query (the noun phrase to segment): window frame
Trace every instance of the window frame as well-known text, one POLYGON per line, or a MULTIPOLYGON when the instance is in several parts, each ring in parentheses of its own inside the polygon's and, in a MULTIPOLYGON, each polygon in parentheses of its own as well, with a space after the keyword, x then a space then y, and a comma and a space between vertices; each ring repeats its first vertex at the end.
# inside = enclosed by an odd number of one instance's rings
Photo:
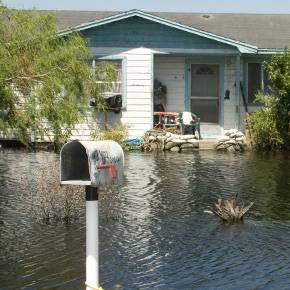
POLYGON ((127 60, 125 56, 97 56, 95 55, 92 59, 92 66, 94 70, 94 65, 95 61, 121 61, 121 66, 122 66, 121 70, 122 74, 122 78, 121 82, 122 86, 121 92, 122 96, 122 106, 121 110, 125 110, 127 107, 127 79, 126 68, 127 60))
POLYGON ((261 76, 260 74, 261 82, 261 89, 259 89, 263 92, 265 88, 264 81, 264 77, 265 71, 263 68, 263 63, 268 60, 266 59, 268 58, 258 59, 255 58, 251 59, 250 58, 245 61, 245 65, 244 67, 245 69, 244 74, 244 78, 246 82, 245 87, 245 93, 247 104, 250 106, 258 107, 262 105, 256 102, 249 102, 249 97, 248 93, 249 85, 249 75, 248 70, 249 64, 253 63, 256 64, 260 64, 261 66, 261 76))

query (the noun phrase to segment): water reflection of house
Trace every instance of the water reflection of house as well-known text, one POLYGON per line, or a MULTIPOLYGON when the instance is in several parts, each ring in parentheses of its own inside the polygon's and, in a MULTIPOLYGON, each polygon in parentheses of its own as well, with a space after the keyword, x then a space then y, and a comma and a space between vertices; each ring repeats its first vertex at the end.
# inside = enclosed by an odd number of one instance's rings
POLYGON ((166 87, 166 95, 165 110, 175 112, 192 111, 201 117, 203 137, 216 137, 222 134, 224 129, 235 128, 242 129, 246 103, 250 111, 255 109, 254 95, 257 90, 267 90, 268 81, 261 64, 273 54, 280 52, 290 44, 290 15, 227 14, 171 13, 148 13, 137 10, 133 10, 126 12, 99 12, 55 11, 59 27, 63 34, 70 33, 69 27, 81 33, 88 41, 94 57, 94 63, 101 59, 112 61, 117 65, 119 72, 119 78, 115 86, 114 92, 109 93, 122 95, 122 108, 119 113, 109 112, 108 122, 115 123, 119 121, 130 124, 129 136, 134 137, 140 136, 153 126, 153 104, 154 78, 166 87))

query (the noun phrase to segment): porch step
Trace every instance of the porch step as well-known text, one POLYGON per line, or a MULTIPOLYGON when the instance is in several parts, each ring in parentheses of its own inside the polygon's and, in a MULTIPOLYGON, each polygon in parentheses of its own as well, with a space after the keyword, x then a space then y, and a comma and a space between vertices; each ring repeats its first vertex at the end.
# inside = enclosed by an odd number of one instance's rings
POLYGON ((222 135, 221 127, 220 126, 216 124, 206 123, 201 123, 200 126, 201 135, 204 140, 211 139, 217 140, 216 139, 221 137, 222 135))
POLYGON ((216 140, 218 139, 202 139, 204 140, 199 140, 199 149, 202 150, 211 150, 215 149, 215 145, 216 146, 218 141, 216 140))

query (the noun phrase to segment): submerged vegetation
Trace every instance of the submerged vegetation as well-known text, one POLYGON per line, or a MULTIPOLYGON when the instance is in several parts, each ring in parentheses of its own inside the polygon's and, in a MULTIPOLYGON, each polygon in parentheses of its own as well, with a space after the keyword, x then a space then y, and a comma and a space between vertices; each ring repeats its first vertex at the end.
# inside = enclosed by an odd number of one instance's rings
POLYGON ((54 162, 50 162, 47 164, 42 166, 39 171, 37 187, 32 197, 33 209, 36 220, 41 223, 51 224, 52 223, 62 223, 69 224, 79 219, 81 212, 81 206, 83 203, 84 190, 83 186, 70 186, 72 185, 61 186, 59 180, 59 170, 58 165, 54 162))
POLYGON ((251 133, 253 143, 255 148, 260 149, 277 149, 286 148, 290 149, 290 51, 286 51, 283 53, 272 56, 271 60, 263 65, 268 76, 271 86, 271 94, 264 94, 260 92, 256 96, 256 101, 263 105, 260 109, 253 113, 248 118, 248 122, 251 133))

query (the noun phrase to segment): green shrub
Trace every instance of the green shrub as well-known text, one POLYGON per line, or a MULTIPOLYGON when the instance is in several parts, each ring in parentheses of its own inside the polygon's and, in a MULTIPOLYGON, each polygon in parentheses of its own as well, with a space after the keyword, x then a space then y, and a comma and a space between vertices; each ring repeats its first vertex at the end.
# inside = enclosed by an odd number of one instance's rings
POLYGON ((256 101, 265 105, 255 112, 250 114, 248 118, 248 123, 250 127, 252 141, 255 148, 260 149, 270 149, 279 148, 283 146, 284 142, 279 129, 277 125, 277 104, 276 106, 277 99, 272 96, 266 96, 260 93, 256 97, 256 101))
POLYGON ((103 139, 106 140, 111 140, 121 143, 128 138, 128 128, 126 125, 122 124, 119 124, 115 127, 108 128, 108 129, 103 131, 103 139))
POLYGON ((91 129, 91 137, 96 140, 111 140, 115 141, 120 144, 125 140, 128 138, 128 126, 124 124, 119 123, 117 126, 113 127, 108 127, 107 129, 103 130, 101 130, 96 124, 93 129, 92 127, 91 129))
POLYGON ((248 122, 250 125, 252 141, 255 147, 263 149, 284 148, 290 148, 290 51, 284 51, 286 52, 273 55, 270 61, 264 63, 264 68, 269 78, 271 91, 273 96, 267 96, 260 93, 256 95, 256 100, 264 106, 261 109, 251 114, 248 118, 248 122))
POLYGON ((270 61, 265 63, 264 67, 268 75, 275 97, 276 122, 277 122, 276 126, 278 129, 282 138, 283 138, 284 146, 290 148, 290 137, 289 133, 290 115, 290 51, 285 51, 284 53, 278 54, 273 55, 270 61))

